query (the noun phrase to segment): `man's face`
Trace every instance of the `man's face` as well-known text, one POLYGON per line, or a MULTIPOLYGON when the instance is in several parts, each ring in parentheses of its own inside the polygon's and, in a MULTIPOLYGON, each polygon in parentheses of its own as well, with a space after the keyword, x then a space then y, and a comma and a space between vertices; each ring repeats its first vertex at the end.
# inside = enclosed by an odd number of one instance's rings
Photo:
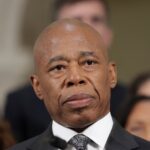
POLYGON ((33 76, 32 79, 33 86, 39 98, 44 99, 44 102, 52 118, 59 123, 67 127, 74 128, 84 128, 101 118, 109 112, 110 88, 114 86, 114 82, 116 81, 115 76, 114 65, 108 62, 106 54, 101 41, 100 43, 101 38, 99 36, 97 32, 92 33, 84 28, 81 30, 76 29, 76 27, 67 25, 65 28, 66 31, 62 31, 58 29, 52 33, 48 34, 39 42, 40 48, 43 52, 39 55, 36 61, 38 65, 37 70, 37 75, 33 76))
POLYGON ((78 2, 74 4, 67 4, 62 7, 58 13, 57 19, 71 18, 75 18, 80 20, 90 25, 91 26, 100 33, 102 37, 107 48, 108 48, 111 46, 112 40, 112 32, 109 26, 108 25, 108 17, 106 13, 106 11, 102 3, 95 0, 91 1, 84 1, 78 2))

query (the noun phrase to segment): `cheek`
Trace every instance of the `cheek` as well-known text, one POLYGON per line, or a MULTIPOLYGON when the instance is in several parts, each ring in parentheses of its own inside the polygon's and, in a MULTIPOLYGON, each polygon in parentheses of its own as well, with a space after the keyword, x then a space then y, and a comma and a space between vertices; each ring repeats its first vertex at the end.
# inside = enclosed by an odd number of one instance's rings
POLYGON ((48 89, 50 90, 45 91, 44 100, 45 105, 51 117, 54 118, 58 116, 60 116, 61 112, 60 101, 59 103, 60 92, 57 87, 58 86, 50 86, 52 87, 48 89))
POLYGON ((110 98, 110 90, 109 79, 106 73, 105 74, 103 70, 103 74, 101 73, 95 73, 93 77, 92 75, 91 82, 93 85, 95 89, 99 95, 101 100, 107 103, 110 98))
POLYGON ((49 77, 45 77, 45 79, 44 77, 42 81, 44 82, 41 82, 42 91, 44 102, 47 106, 47 107, 49 110, 55 108, 55 109, 57 108, 59 103, 58 101, 61 91, 61 81, 53 80, 55 79, 50 79, 49 77))
POLYGON ((56 94, 60 91, 61 83, 63 81, 53 78, 47 73, 43 78, 41 78, 42 83, 41 81, 41 83, 44 95, 45 94, 51 96, 55 96, 55 94, 56 94))
POLYGON ((92 79, 91 79, 96 88, 102 90, 110 89, 109 83, 109 79, 106 73, 105 74, 103 70, 103 73, 98 73, 100 72, 95 73, 92 79))

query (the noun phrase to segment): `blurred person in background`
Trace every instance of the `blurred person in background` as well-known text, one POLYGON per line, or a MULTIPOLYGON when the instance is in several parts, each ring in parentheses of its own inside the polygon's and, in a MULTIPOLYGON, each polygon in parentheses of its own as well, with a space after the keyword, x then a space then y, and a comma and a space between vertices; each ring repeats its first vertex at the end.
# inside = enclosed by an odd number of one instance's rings
MULTIPOLYGON (((43 102, 39 101, 37 97, 35 95, 31 86, 32 85, 28 85, 20 89, 9 94, 8 95, 6 103, 5 115, 6 119, 8 119, 11 125, 12 125, 13 131, 17 139, 17 141, 21 141, 40 133, 46 128, 51 120, 43 104, 43 102)), ((101 35, 108 50, 110 48, 112 43, 113 37, 113 35, 110 24, 110 12, 108 4, 105 0, 54 0, 54 4, 53 5, 54 7, 53 20, 61 19, 66 18, 75 18, 80 20, 88 24, 97 30, 101 35)), ((113 116, 115 116, 119 109, 120 105, 124 99, 126 93, 126 89, 123 85, 119 83, 112 91, 111 104, 111 112, 113 116)))
POLYGON ((146 140, 150 141, 150 96, 140 96, 140 95, 128 100, 128 102, 125 106, 124 104, 124 115, 120 116, 120 122, 125 129, 129 132, 146 140))
POLYGON ((145 139, 150 141, 150 72, 148 71, 149 72, 144 72, 140 74, 133 80, 129 86, 129 90, 128 92, 127 99, 123 104, 121 108, 121 113, 119 113, 117 118, 123 127, 124 127, 130 132, 145 139))
POLYGON ((9 123, 3 120, 0 120, 0 150, 4 150, 12 146, 16 143, 11 131, 11 129, 9 123))
POLYGON ((150 71, 146 71, 148 72, 144 72, 138 75, 132 82, 129 86, 129 87, 128 91, 129 89, 127 96, 128 94, 128 99, 132 99, 132 97, 134 97, 138 95, 141 95, 150 96, 150 71))

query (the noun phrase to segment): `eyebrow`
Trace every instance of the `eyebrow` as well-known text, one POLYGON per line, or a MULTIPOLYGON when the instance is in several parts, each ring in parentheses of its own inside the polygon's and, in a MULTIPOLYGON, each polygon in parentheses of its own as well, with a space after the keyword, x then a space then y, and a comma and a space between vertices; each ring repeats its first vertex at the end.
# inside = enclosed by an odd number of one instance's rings
MULTIPOLYGON (((65 57, 60 55, 58 56, 57 56, 50 58, 48 64, 50 64, 57 61, 70 61, 65 57)), ((80 54, 81 57, 90 56, 94 56, 95 55, 93 51, 81 51, 80 54)))
POLYGON ((68 59, 62 56, 55 56, 57 57, 50 58, 48 64, 50 64, 57 61, 68 61, 68 59))
POLYGON ((81 51, 80 54, 82 57, 87 56, 95 56, 95 53, 92 51, 81 51))

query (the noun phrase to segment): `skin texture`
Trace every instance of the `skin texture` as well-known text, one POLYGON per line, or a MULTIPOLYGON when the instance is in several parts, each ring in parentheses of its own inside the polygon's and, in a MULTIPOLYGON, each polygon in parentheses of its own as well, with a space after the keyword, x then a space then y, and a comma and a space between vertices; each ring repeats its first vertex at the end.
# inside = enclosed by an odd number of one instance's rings
POLYGON ((150 112, 150 101, 146 101, 142 100, 142 101, 136 104, 133 109, 131 113, 128 118, 126 127, 125 128, 131 133, 135 135, 145 139, 146 140, 150 141, 150 114, 149 116, 150 112))
POLYGON ((83 1, 71 4, 67 4, 63 6, 62 6, 58 13, 57 18, 58 19, 70 18, 74 18, 84 22, 90 25, 91 26, 101 34, 102 38, 107 49, 111 46, 112 40, 112 35, 113 37, 112 31, 109 25, 108 24, 108 17, 105 9, 103 5, 100 1, 92 0, 90 1, 83 1))
POLYGON ((39 37, 35 45, 34 50, 35 62, 36 74, 32 75, 31 79, 33 87, 38 97, 43 100, 52 118, 57 122, 62 125, 67 127, 72 128, 77 131, 83 130, 91 124, 95 122, 99 119, 106 115, 109 111, 110 100, 110 89, 116 85, 116 81, 115 64, 108 61, 107 51, 106 51, 101 37, 98 32, 86 24, 72 19, 64 19, 66 20, 61 20, 54 23, 45 29, 39 37))
POLYGON ((150 96, 150 80, 148 80, 144 82, 139 88, 137 92, 138 95, 145 95, 150 96))

